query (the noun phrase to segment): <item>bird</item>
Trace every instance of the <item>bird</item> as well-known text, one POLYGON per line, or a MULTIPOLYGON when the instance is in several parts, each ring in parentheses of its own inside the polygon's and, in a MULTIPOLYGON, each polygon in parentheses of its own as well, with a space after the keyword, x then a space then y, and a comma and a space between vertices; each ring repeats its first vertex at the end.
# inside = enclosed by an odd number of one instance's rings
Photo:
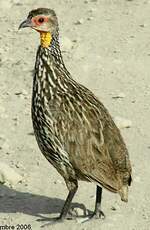
POLYGON ((110 114, 103 104, 90 90, 81 84, 74 80, 72 76, 65 66, 62 55, 59 40, 59 28, 57 15, 53 9, 45 8, 38 8, 30 11, 26 19, 20 24, 19 29, 27 27, 31 28, 39 33, 40 37, 40 43, 37 51, 35 65, 33 80, 32 103, 31 110, 34 134, 40 150, 47 160, 55 167, 59 174, 63 177, 68 189, 68 195, 59 216, 55 218, 55 221, 63 221, 66 219, 70 209, 72 200, 77 191, 79 181, 85 181, 95 183, 96 187, 96 195, 95 208, 88 220, 95 218, 99 219, 105 217, 101 208, 102 194, 102 189, 106 189, 114 193, 118 193, 122 201, 128 202, 128 188, 131 184, 132 178, 132 168, 127 148, 119 129, 115 124, 110 114))

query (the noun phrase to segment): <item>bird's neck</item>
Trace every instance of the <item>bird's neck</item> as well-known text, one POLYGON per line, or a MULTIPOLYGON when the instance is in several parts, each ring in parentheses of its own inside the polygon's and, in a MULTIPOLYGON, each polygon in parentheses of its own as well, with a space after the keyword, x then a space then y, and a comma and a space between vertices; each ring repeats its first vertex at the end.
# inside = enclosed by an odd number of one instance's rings
POLYGON ((60 47, 59 40, 58 36, 54 35, 56 36, 52 36, 51 45, 50 43, 49 50, 51 54, 54 58, 58 65, 59 64, 60 64, 64 66, 63 58, 62 56, 60 47))
POLYGON ((58 65, 62 65, 65 69, 65 67, 62 56, 59 43, 59 30, 57 29, 55 33, 54 35, 53 33, 53 35, 49 32, 40 31, 40 44, 42 48, 46 48, 46 52, 48 52, 51 56, 52 54, 52 56, 54 60, 58 65))
POLYGON ((52 39, 51 33, 49 32, 42 32, 44 31, 40 32, 40 42, 42 47, 44 48, 48 48, 50 46, 52 39))
POLYGON ((38 88, 34 90, 36 91, 37 89, 39 90, 44 87, 43 86, 43 81, 45 85, 50 85, 45 87, 54 88, 58 85, 58 81, 57 77, 60 77, 60 75, 62 80, 65 79, 71 78, 70 74, 67 70, 64 64, 60 48, 58 37, 59 37, 57 32, 56 34, 50 37, 50 35, 49 34, 45 34, 41 35, 42 44, 40 45, 38 50, 37 53, 35 65, 35 69, 34 82, 33 82, 35 89, 36 87, 38 88), (50 44, 47 48, 47 45, 49 41, 50 38, 51 40, 50 44))
MULTIPOLYGON (((72 79, 70 74, 67 70, 64 64, 60 48, 58 39, 58 35, 56 36, 52 36, 50 45, 47 47, 43 47, 41 44, 37 52, 35 67, 35 72, 33 82, 33 98, 32 96, 33 109, 37 108, 38 103, 43 103, 43 108, 45 108, 47 104, 55 98, 58 92, 59 91, 66 92, 67 90, 67 86, 66 81, 67 83, 68 79, 72 79)), ((49 37, 49 34, 44 36, 49 37)))
POLYGON ((54 51, 58 51, 56 53, 56 55, 60 54, 59 55, 61 54, 59 43, 59 34, 57 31, 53 36, 50 32, 46 32, 42 31, 40 33, 40 43, 41 47, 46 48, 47 48, 52 52, 50 53, 54 53, 54 51))

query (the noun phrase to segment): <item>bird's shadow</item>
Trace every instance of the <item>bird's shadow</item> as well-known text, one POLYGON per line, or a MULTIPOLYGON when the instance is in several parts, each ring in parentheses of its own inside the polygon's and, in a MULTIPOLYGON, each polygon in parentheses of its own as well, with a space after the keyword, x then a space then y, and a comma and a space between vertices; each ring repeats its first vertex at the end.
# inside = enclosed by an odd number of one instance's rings
MULTIPOLYGON (((0 184, 0 194, 4 194, 0 196, 0 213, 17 213, 17 212, 30 215, 41 218, 46 214, 51 214, 60 213, 61 210, 64 204, 64 200, 57 198, 53 198, 35 194, 24 192, 17 191, 8 187, 4 185, 0 184)), ((72 203, 72 207, 78 207, 84 210, 86 210, 85 206, 82 204, 76 203, 72 203)))

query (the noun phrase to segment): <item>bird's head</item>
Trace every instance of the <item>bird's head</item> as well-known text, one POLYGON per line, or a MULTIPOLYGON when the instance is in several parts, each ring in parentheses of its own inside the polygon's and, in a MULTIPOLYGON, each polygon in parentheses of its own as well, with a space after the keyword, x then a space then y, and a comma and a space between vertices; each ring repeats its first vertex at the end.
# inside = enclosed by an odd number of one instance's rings
POLYGON ((54 11, 50 9, 44 8, 37 8, 39 9, 32 10, 29 14, 26 20, 25 20, 20 24, 19 29, 27 27, 29 27, 39 32, 41 36, 41 46, 46 47, 47 47, 50 45, 52 38, 53 34, 54 36, 56 32, 57 34, 58 24, 58 23, 56 15, 54 11))

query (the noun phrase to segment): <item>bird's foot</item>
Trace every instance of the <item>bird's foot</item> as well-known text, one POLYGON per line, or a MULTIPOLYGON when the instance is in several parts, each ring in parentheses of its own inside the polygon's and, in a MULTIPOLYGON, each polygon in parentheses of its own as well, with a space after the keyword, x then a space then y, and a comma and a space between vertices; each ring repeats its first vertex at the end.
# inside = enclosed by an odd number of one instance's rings
POLYGON ((91 220, 98 219, 105 219, 105 214, 100 210, 96 210, 98 211, 94 211, 91 215, 91 213, 86 217, 79 220, 78 222, 80 223, 84 223, 91 220))
POLYGON ((94 212, 90 217, 90 219, 105 219, 105 213, 104 215, 103 211, 99 210, 95 211, 94 212))
POLYGON ((64 217, 60 217, 52 218, 44 217, 40 219, 37 219, 37 221, 42 222, 47 222, 45 221, 49 222, 44 224, 41 226, 41 228, 45 227, 49 225, 53 225, 61 223, 65 221, 66 220, 72 220, 76 219, 76 217, 70 213, 69 212, 65 218, 64 217))

